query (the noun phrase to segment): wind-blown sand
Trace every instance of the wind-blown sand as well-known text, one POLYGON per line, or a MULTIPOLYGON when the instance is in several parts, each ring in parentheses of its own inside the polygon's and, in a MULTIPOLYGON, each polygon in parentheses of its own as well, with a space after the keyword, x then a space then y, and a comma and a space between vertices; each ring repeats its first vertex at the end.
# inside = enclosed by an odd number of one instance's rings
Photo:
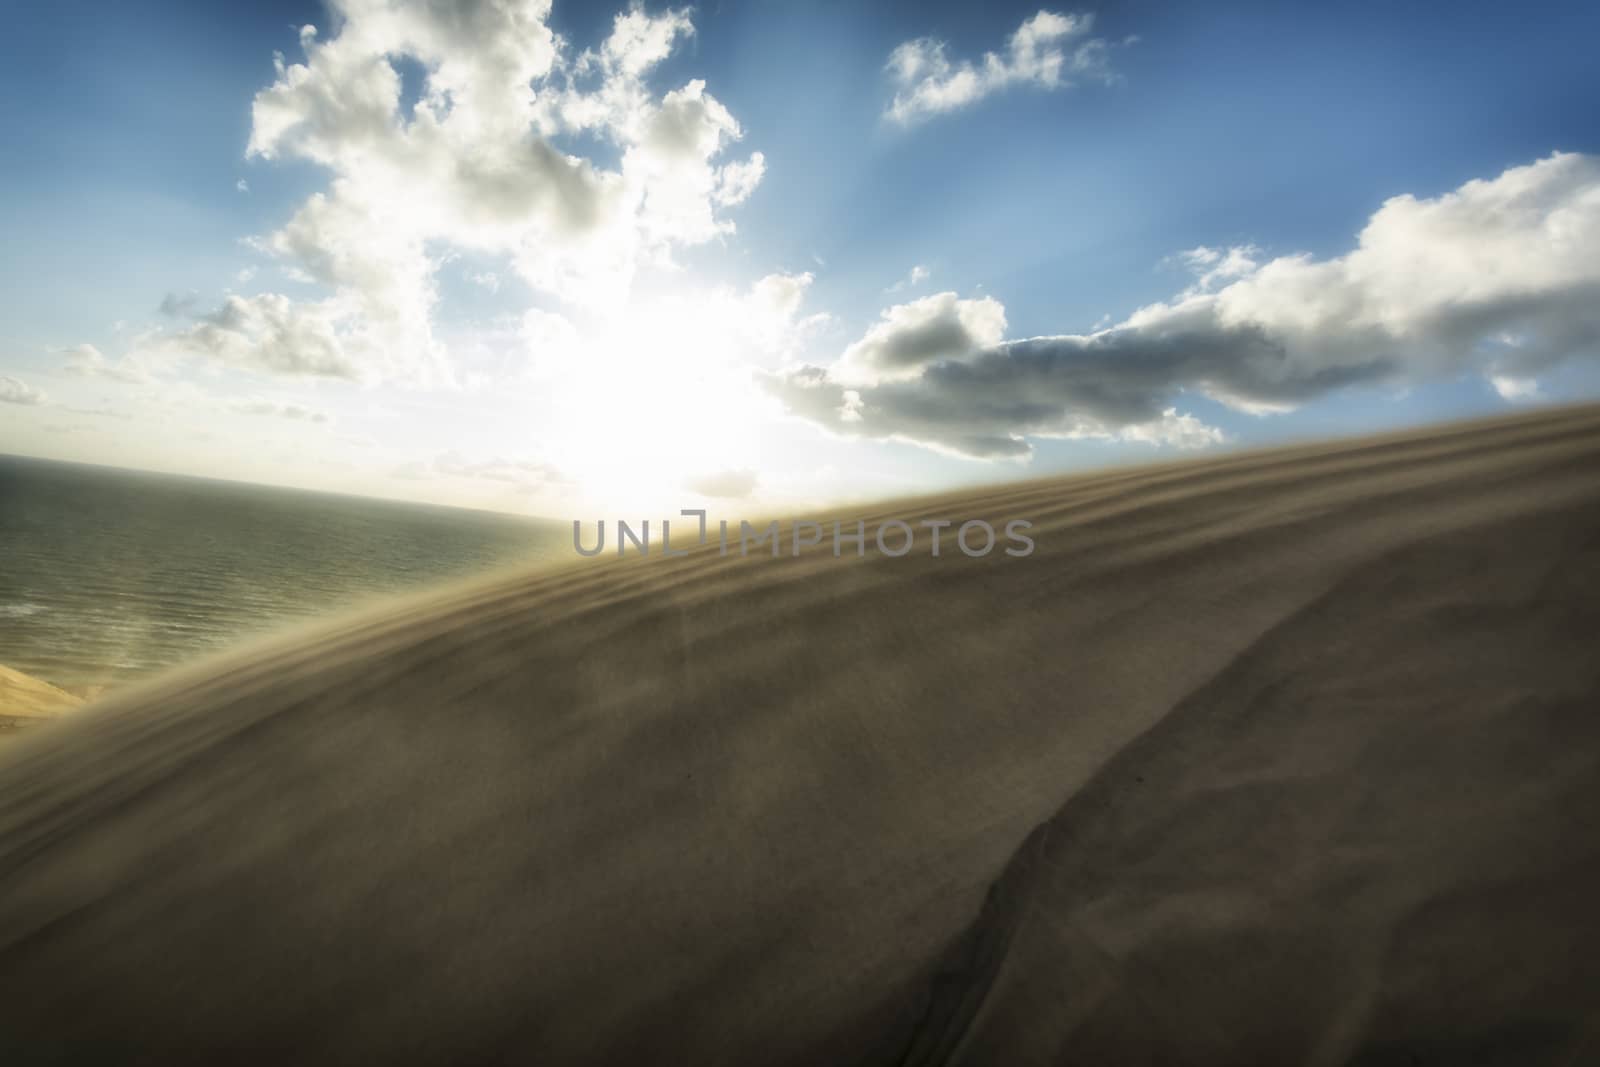
POLYGON ((1584 408, 1393 436, 1015 485, 876 508, 878 517, 1034 519, 1033 557, 718 558, 587 563, 441 592, 111 697, 0 752, 0 1062, 808 1064, 1580 1064, 1600 1059, 1600 408, 1584 408))
POLYGON ((0 664, 0 742, 3 742, 16 732, 50 720, 83 704, 82 698, 50 684, 0 664))

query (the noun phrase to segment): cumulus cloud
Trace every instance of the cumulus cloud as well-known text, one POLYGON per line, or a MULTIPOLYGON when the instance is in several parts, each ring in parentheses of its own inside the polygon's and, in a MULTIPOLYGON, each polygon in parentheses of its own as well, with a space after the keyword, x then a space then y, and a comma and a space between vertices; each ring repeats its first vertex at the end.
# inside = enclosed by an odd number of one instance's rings
POLYGON ((109 359, 94 345, 85 343, 62 350, 67 372, 76 375, 105 379, 127 384, 148 384, 152 379, 152 373, 139 360, 131 357, 115 361, 109 359))
POLYGON ((45 394, 15 377, 0 375, 0 402, 26 406, 41 405, 46 399, 45 394))
POLYGON ((1253 251, 1189 253, 1200 280, 1171 301, 1141 308, 1121 323, 1093 333, 998 341, 992 332, 1000 307, 983 310, 988 335, 964 323, 953 293, 893 308, 831 367, 803 366, 760 376, 791 412, 844 436, 903 440, 982 459, 1030 455, 1029 437, 1112 436, 1202 445, 1214 434, 1176 412, 1181 394, 1200 393, 1235 409, 1255 413, 1286 411, 1341 387, 1381 383, 1409 383, 1468 373, 1484 374, 1504 396, 1525 395, 1539 373, 1566 360, 1600 352, 1600 158, 1560 153, 1430 199, 1408 195, 1391 198, 1367 221, 1352 251, 1329 260, 1294 254, 1260 262, 1253 251))
POLYGON ((297 303, 282 295, 268 293, 253 297, 229 296, 216 312, 202 317, 190 328, 162 339, 162 344, 178 351, 202 355, 223 363, 279 375, 360 380, 366 370, 350 345, 362 343, 360 337, 339 330, 340 313, 333 302, 297 303))
POLYGON ((740 499, 748 497, 755 489, 759 480, 757 473, 747 469, 731 469, 706 474, 692 478, 685 482, 685 488, 704 497, 727 499, 740 499))
POLYGON ((740 203, 752 193, 764 173, 764 157, 758 152, 745 161, 718 168, 711 161, 727 143, 741 138, 741 128, 728 110, 705 91, 705 82, 696 79, 681 89, 669 93, 643 123, 642 135, 636 143, 629 144, 623 161, 623 174, 638 184, 644 195, 636 218, 644 241, 663 251, 673 243, 698 244, 734 230, 732 221, 717 217, 716 208, 740 203))
POLYGON ((332 295, 303 303, 276 294, 234 299, 178 338, 180 344, 236 364, 274 372, 440 383, 452 380, 449 358, 433 331, 437 268, 454 251, 500 258, 526 284, 561 301, 598 309, 624 298, 641 264, 671 264, 673 249, 703 243, 733 231, 725 211, 750 197, 764 173, 764 157, 722 158, 744 134, 735 117, 697 79, 660 94, 646 80, 694 28, 686 11, 646 12, 636 7, 617 17, 601 45, 573 57, 548 25, 550 0, 479 0, 444 4, 429 0, 331 0, 335 32, 301 29, 301 62, 277 56, 275 80, 253 99, 249 157, 308 160, 329 172, 329 186, 311 196, 282 228, 255 243, 282 260, 297 280, 318 284, 332 295), (618 162, 610 166, 557 148, 558 137, 582 132, 614 146, 618 162), (413 63, 421 71, 416 101, 409 106, 398 63, 413 63), (304 354, 290 350, 289 340, 307 342, 304 354))
POLYGON ((881 381, 915 378, 934 363, 963 361, 1001 342, 1007 325, 1003 305, 993 298, 961 299, 955 292, 944 292, 887 309, 862 339, 849 346, 834 369, 835 378, 853 384, 875 384, 881 381))
POLYGON ((1262 250, 1252 244, 1223 249, 1201 246, 1183 251, 1168 259, 1189 270, 1195 277, 1195 282, 1184 294, 1189 295, 1213 291, 1220 284, 1252 274, 1259 267, 1258 258, 1262 250))
POLYGON ((706 338, 707 345, 725 347, 724 360, 744 361, 769 357, 788 358, 816 332, 831 321, 831 315, 821 311, 801 316, 801 306, 814 280, 811 272, 788 273, 778 272, 761 277, 743 294, 717 293, 707 305, 716 307, 720 323, 701 333, 713 335, 706 338))
MULTIPOLYGON (((1169 407, 1164 410, 1158 419, 1125 425, 1116 430, 1114 436, 1123 440, 1173 447, 1182 450, 1199 449, 1222 443, 1226 438, 1220 429, 1208 426, 1193 415, 1179 413, 1175 407, 1169 407)), ((1101 436, 1101 431, 1090 431, 1085 436, 1101 436)))
POLYGON ((815 279, 813 273, 805 272, 792 274, 779 272, 762 277, 751 288, 750 300, 758 309, 786 324, 796 315, 807 291, 815 279))
POLYGON ((987 52, 980 63, 950 60, 947 42, 927 37, 906 41, 892 51, 887 67, 895 91, 885 115, 900 124, 910 124, 969 105, 993 93, 1020 84, 1046 89, 1070 88, 1078 80, 1115 81, 1109 62, 1110 42, 1089 35, 1094 16, 1087 14, 1059 14, 1042 10, 1022 23, 1011 36, 1004 52, 987 52))

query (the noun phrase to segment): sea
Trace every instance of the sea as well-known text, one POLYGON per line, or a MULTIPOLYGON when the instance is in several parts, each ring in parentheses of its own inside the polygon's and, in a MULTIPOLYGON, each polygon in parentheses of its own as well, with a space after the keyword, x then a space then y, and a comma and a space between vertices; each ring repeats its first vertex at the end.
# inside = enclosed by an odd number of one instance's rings
POLYGON ((0 663, 80 694, 95 695, 194 660, 250 637, 380 597, 520 564, 537 564, 571 552, 569 527, 553 520, 0 455, 0 663))

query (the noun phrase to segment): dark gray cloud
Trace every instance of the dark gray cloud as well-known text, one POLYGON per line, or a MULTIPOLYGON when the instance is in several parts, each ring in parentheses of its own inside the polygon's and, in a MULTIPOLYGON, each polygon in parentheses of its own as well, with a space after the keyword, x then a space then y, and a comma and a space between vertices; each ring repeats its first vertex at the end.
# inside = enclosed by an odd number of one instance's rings
POLYGON ((760 376, 789 411, 843 436, 906 440, 978 458, 1016 458, 1031 453, 1030 437, 1115 436, 1187 445, 1218 439, 1176 408, 1185 394, 1203 394, 1242 411, 1283 411, 1342 388, 1379 383, 1406 383, 1466 373, 1483 374, 1507 397, 1529 394, 1533 377, 1566 360, 1600 352, 1600 160, 1558 154, 1431 200, 1400 196, 1385 203, 1362 231, 1355 251, 1330 261, 1290 255, 1258 265, 1246 254, 1188 253, 1202 279, 1170 303, 1148 306, 1107 331, 965 346, 949 322, 965 303, 948 294, 893 309, 832 367, 806 366, 760 376))

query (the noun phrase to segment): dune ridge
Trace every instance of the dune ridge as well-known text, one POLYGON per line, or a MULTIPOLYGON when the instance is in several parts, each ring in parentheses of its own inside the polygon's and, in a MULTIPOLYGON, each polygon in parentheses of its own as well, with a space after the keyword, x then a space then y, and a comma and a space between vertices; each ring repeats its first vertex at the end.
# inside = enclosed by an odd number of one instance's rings
POLYGON ((116 694, 0 754, 0 1053, 21 1062, 1076 1063, 1405 1062, 1490 1046, 1506 1062, 1568 1062, 1593 1045, 1597 926, 1577 902, 1600 883, 1595 727, 1592 641, 1600 598, 1600 408, 1584 407, 1408 433, 994 487, 857 509, 860 518, 1030 518, 1038 550, 1026 559, 802 555, 598 561, 531 572, 409 599, 116 694), (1516 915, 1512 934, 1481 936, 1493 913, 1516 915), (1479 1022, 1451 1021, 1450 1004, 1470 1004, 1479 1022))
POLYGON ((980 917, 952 951, 904 1063, 1121 1062, 1428 1063, 1574 1063, 1581 1052, 1597 1055, 1600 919, 1589 902, 1600 890, 1600 667, 1593 662, 1600 611, 1600 502, 1556 524, 1539 512, 1423 540, 1371 561, 1266 634, 1108 764, 1023 843, 989 893, 980 917), (1248 848, 1227 847, 1225 817, 1247 828, 1248 848), (1311 904, 1358 913, 1343 923, 1308 910, 1311 904), (1184 994, 1165 1001, 1149 994, 1178 978, 1184 994), (1398 610, 1388 602, 1400 587, 1417 591, 1398 610), (1529 671, 1542 676, 1536 691, 1519 684, 1529 671), (1425 645, 1405 640, 1417 628, 1429 633, 1425 645))

